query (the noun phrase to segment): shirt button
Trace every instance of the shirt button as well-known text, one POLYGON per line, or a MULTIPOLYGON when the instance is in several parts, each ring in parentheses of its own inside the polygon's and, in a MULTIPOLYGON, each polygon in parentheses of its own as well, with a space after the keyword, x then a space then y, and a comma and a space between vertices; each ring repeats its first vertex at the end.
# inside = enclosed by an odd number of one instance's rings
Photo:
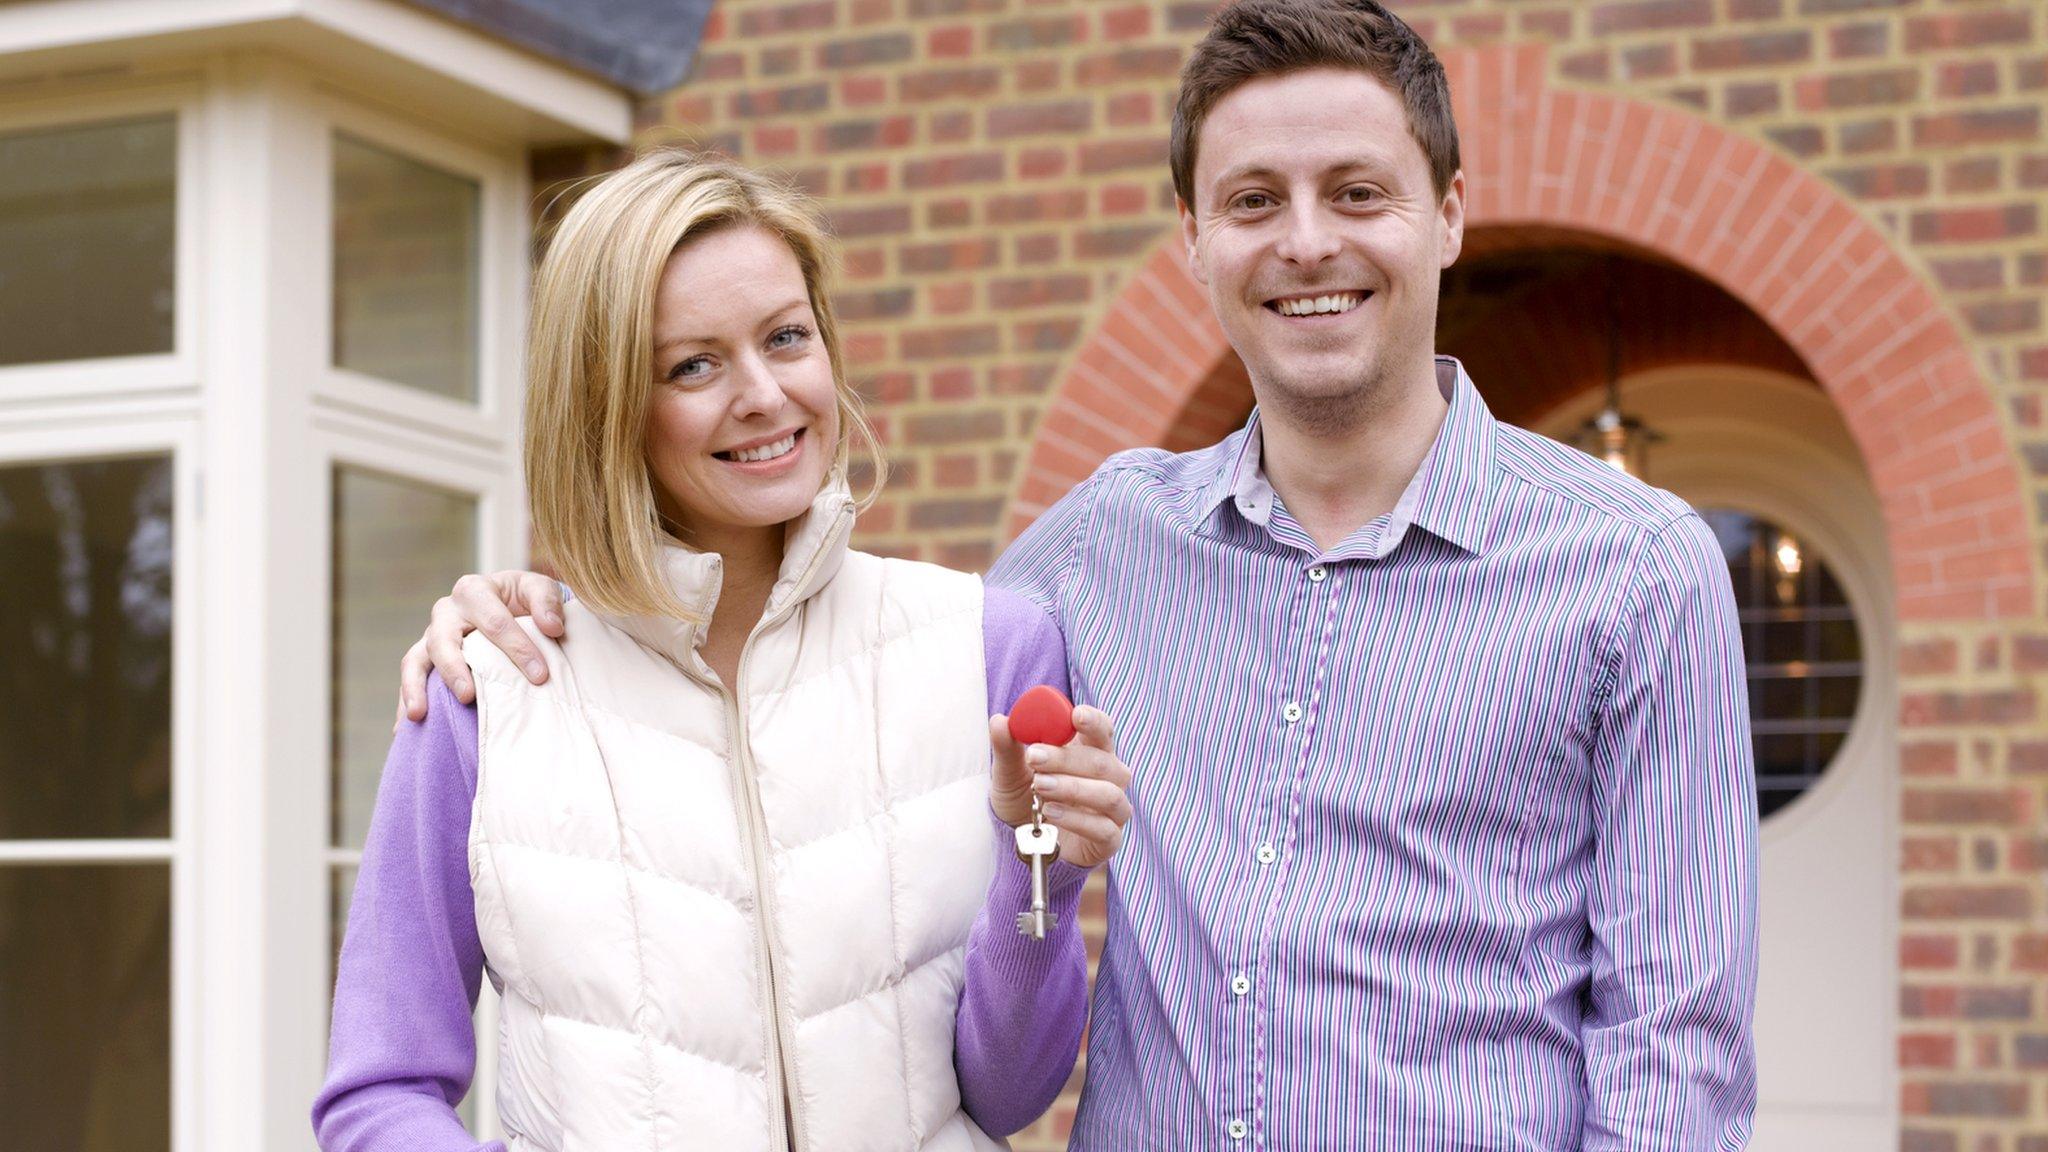
POLYGON ((1308 575, 1312 582, 1322 582, 1327 576, 1327 568, 1322 565, 1315 565, 1308 570, 1308 575))
POLYGON ((1271 843, 1262 843, 1257 848, 1255 854, 1257 861, 1262 865, 1271 865, 1277 858, 1277 851, 1271 843))
POLYGON ((1248 1133, 1248 1126, 1242 1119, 1233 1119, 1228 1122, 1227 1129, 1229 1135, 1232 1140, 1243 1140, 1248 1133))
POLYGON ((1290 702, 1283 708, 1283 715, 1287 723, 1291 724, 1297 722, 1302 718, 1303 710, 1297 702, 1290 702))
POLYGON ((1251 982, 1248 976, 1241 973, 1232 977, 1230 986, 1232 993, 1240 997, 1247 994, 1251 987, 1251 982))

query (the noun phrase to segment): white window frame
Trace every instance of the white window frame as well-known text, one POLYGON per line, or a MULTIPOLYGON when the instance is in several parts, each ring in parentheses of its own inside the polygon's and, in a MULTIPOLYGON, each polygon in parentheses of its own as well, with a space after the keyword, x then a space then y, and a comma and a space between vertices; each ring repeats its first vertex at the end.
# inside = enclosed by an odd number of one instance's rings
POLYGON ((166 1038, 170 1077, 171 1148, 198 1149, 200 981, 198 959, 199 878, 196 863, 200 802, 199 681, 201 552, 198 528, 200 500, 196 420, 189 404, 131 404, 85 416, 75 408, 51 410, 37 416, 11 417, 0 429, 0 467, 9 468, 167 455, 172 469, 171 824, 169 839, 146 838, 0 841, 0 866, 162 863, 169 868, 171 906, 169 953, 170 1034, 166 1038))
POLYGON ((323 277, 323 307, 315 313, 322 368, 315 382, 314 399, 324 409, 350 410, 478 446, 500 446, 509 442, 517 421, 521 314, 529 230, 525 209, 526 181, 517 156, 497 152, 427 127, 403 123, 337 92, 317 91, 314 105, 324 127, 317 166, 306 174, 305 195, 323 223, 310 252, 323 277), (478 252, 477 397, 474 403, 436 395, 419 388, 336 366, 333 362, 333 142, 338 132, 428 167, 476 182, 479 189, 478 252))
MULTIPOLYGON (((319 414, 318 454, 322 462, 320 506, 332 515, 334 471, 342 467, 358 468, 470 497, 476 501, 475 567, 484 572, 524 562, 527 526, 517 463, 488 452, 473 451, 418 431, 380 427, 377 421, 345 411, 319 414)), ((474 1109, 473 1136, 486 1140, 504 1138, 495 1103, 498 997, 487 977, 483 979, 473 1019, 476 1031, 476 1065, 467 1100, 474 1109)), ((318 804, 323 831, 323 909, 333 907, 336 867, 361 867, 361 847, 338 847, 333 844, 333 765, 331 756, 321 764, 318 804)), ((328 522, 321 553, 319 601, 331 612, 314 659, 319 667, 333 668, 332 522, 328 522)), ((340 941, 325 939, 320 958, 326 985, 332 987, 331 958, 340 941)), ((332 749, 332 711, 328 711, 322 746, 332 749)), ((423 628, 429 604, 420 605, 423 628)), ((396 704, 396 680, 391 693, 396 704)))
POLYGON ((161 80, 17 100, 0 100, 0 135, 172 116, 175 136, 175 221, 173 275, 173 344, 171 352, 117 357, 89 358, 0 366, 0 404, 197 388, 201 378, 200 347, 202 291, 201 259, 205 244, 198 136, 199 87, 189 80, 161 80))

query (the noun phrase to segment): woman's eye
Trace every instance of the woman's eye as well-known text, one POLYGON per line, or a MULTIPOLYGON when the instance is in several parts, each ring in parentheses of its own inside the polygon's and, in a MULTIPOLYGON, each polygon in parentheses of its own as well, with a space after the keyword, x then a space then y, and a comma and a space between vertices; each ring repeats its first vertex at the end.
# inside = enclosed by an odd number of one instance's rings
POLYGON ((778 330, 771 335, 769 343, 770 348, 778 349, 791 347, 810 337, 810 330, 800 325, 791 325, 778 330))
POLYGON ((707 357, 693 357, 678 364, 671 371, 668 378, 672 381, 679 380, 702 375, 709 370, 710 364, 707 357))

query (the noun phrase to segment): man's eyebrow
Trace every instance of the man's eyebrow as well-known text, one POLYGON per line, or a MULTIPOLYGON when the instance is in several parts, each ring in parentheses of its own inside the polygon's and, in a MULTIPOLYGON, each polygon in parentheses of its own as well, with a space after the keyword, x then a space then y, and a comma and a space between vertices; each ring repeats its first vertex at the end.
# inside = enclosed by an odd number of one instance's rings
MULTIPOLYGON (((1227 169, 1212 182, 1212 187, 1224 185, 1251 178, 1273 178, 1281 175, 1277 170, 1262 162, 1253 161, 1240 164, 1227 169)), ((1332 174, 1358 170, 1381 171, 1389 167, 1379 158, 1369 154, 1361 154, 1340 160, 1325 167, 1319 175, 1325 177, 1332 174)))

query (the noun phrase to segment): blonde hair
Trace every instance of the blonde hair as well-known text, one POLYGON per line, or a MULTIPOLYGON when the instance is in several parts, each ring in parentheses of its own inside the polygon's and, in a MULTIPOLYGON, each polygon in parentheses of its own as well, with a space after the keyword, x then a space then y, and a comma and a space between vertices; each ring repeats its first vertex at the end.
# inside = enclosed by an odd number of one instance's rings
POLYGON ((874 480, 858 507, 871 504, 885 476, 879 442, 847 380, 828 285, 836 260, 835 246, 811 200, 796 188, 726 159, 671 148, 651 151, 592 185, 560 222, 535 274, 528 345, 524 456, 535 547, 580 598, 609 613, 694 617, 667 587, 661 562, 663 545, 672 539, 661 522, 646 454, 645 429, 657 376, 653 360, 653 312, 657 285, 670 256, 685 242, 721 228, 755 224, 779 236, 796 256, 834 380, 841 428, 832 470, 843 474, 856 439, 874 464, 874 480))

